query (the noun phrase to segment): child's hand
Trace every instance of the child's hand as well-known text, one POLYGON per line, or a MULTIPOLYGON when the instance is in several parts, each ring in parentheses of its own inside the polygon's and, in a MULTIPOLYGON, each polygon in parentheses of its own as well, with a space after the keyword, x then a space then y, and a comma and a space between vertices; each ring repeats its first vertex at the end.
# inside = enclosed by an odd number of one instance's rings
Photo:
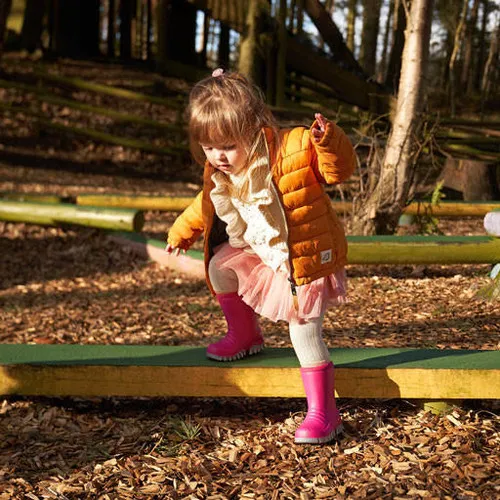
POLYGON ((327 121, 321 113, 316 113, 315 116, 316 122, 317 122, 315 126, 312 130, 313 138, 315 142, 319 142, 323 137, 325 133, 327 121))
MULTIPOLYGON (((182 249, 174 247, 169 244, 167 244, 165 250, 168 254, 173 254, 176 256, 178 256, 180 254, 180 250, 182 249)), ((185 249, 184 251, 183 249, 183 253, 186 253, 185 249)))

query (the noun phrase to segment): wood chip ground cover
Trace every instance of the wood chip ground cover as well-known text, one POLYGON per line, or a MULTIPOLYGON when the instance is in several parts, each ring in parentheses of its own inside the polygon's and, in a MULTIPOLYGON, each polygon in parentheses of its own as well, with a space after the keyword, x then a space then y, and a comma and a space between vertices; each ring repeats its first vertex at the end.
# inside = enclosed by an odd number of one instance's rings
MULTIPOLYGON (((339 400, 347 434, 338 442, 325 446, 294 445, 293 431, 304 416, 305 403, 302 399, 108 398, 97 399, 8 397, 0 401, 0 499, 224 499, 409 498, 492 499, 500 497, 500 405, 494 401, 469 401, 446 417, 423 411, 415 401, 339 400)), ((45 343, 206 345, 224 333, 224 319, 204 283, 142 259, 127 248, 111 242, 102 231, 72 227, 56 228, 0 222, 0 343, 45 343)), ((473 295, 488 282, 489 266, 349 266, 349 303, 326 314, 325 335, 329 347, 419 347, 493 349, 500 348, 500 313, 498 304, 477 300, 473 295)), ((161 159, 118 147, 42 134, 41 141, 32 139, 32 124, 8 123, 14 117, 2 115, 2 147, 0 151, 0 191, 51 192, 67 196, 89 191, 158 194, 194 194, 199 186, 195 180, 173 183, 149 174, 172 169, 172 159, 161 159)), ((438 227, 446 234, 484 234, 480 218, 457 221, 441 220, 438 227)), ((162 240, 176 215, 151 212, 146 217, 145 234, 162 240)), ((285 324, 262 321, 267 346, 291 346, 285 324)), ((81 98, 95 105, 95 95, 84 93, 81 98)), ((170 80, 170 87, 184 88, 182 81, 170 80)), ((148 115, 143 105, 136 104, 134 110, 148 115)), ((106 76, 123 81, 116 73, 106 76)), ((73 66, 64 66, 70 75, 73 66)))

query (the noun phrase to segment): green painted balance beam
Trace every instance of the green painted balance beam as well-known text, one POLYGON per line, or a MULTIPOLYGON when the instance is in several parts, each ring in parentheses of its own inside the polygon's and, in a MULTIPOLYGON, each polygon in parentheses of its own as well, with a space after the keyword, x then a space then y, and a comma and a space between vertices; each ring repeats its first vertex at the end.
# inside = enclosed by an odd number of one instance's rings
MULTIPOLYGON (((122 345, 87 345, 65 344, 52 345, 0 344, 0 395, 89 396, 186 396, 209 397, 239 396, 254 397, 303 397, 304 393, 296 356, 291 348, 267 348, 260 354, 235 362, 218 362, 206 359, 204 347, 180 346, 122 345)), ((500 351, 483 351, 395 348, 338 348, 330 350, 331 359, 336 366, 336 393, 341 398, 410 398, 431 400, 500 399, 500 351)))
MULTIPOLYGON (((500 238, 484 236, 349 236, 348 257, 349 264, 449 264, 494 264, 498 262, 500 257, 500 238)), ((204 276, 203 254, 199 251, 191 250, 177 257, 168 254, 164 251, 165 243, 154 239, 149 239, 141 234, 117 233, 110 234, 112 238, 117 242, 131 246, 137 251, 157 262, 171 268, 197 276, 204 276)))
POLYGON ((25 202, 0 199, 0 220, 11 222, 22 222, 34 224, 49 225, 73 224, 103 229, 123 231, 140 231, 144 224, 144 215, 141 210, 95 207, 83 207, 67 203, 45 203, 25 202))

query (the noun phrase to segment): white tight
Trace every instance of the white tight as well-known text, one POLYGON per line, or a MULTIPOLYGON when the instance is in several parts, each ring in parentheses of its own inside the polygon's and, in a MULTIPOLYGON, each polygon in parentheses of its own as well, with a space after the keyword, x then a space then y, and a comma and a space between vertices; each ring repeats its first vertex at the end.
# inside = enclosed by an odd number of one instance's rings
MULTIPOLYGON (((311 367, 318 366, 330 361, 329 353, 322 337, 322 331, 323 315, 315 320, 307 321, 293 321, 289 323, 289 328, 290 338, 301 367, 311 367)), ((213 288, 216 294, 221 294, 237 292, 238 288, 238 281, 236 273, 230 269, 219 269, 217 252, 211 259, 209 263, 208 274, 213 288)))

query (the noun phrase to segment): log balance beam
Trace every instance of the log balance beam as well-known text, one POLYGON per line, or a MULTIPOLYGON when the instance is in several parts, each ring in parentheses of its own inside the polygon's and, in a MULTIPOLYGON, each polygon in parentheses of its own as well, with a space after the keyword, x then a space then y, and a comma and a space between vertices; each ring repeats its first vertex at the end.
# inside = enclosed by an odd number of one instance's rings
MULTIPOLYGON (((261 353, 235 362, 216 362, 206 358, 204 347, 182 346, 120 345, 90 345, 60 344, 54 345, 0 344, 0 394, 29 396, 142 397, 303 397, 304 393, 297 359, 291 348, 267 348, 261 353)), ((330 348, 331 361, 336 365, 336 395, 342 398, 365 398, 388 399, 399 398, 441 401, 471 399, 500 399, 500 351, 422 349, 414 348, 330 348)))
MULTIPOLYGON (((386 264, 390 265, 443 264, 447 265, 456 264, 496 264, 500 257, 500 238, 492 236, 348 236, 348 264, 386 264)), ((110 238, 118 243, 130 246, 137 252, 152 260, 172 269, 188 274, 194 277, 204 278, 204 265, 202 251, 190 250, 185 254, 181 254, 177 257, 168 254, 164 251, 165 243, 161 241, 148 238, 141 234, 116 232, 110 234, 110 238)))
POLYGON ((140 231, 144 224, 144 212, 134 209, 123 209, 111 207, 79 206, 68 203, 50 203, 26 201, 17 201, 5 199, 0 199, 0 220, 10 222, 21 222, 35 224, 56 226, 64 224, 71 224, 102 229, 124 231, 140 231))
MULTIPOLYGON (((139 195, 105 194, 89 194, 76 195, 76 205, 89 205, 140 209, 145 210, 172 211, 177 212, 186 209, 195 198, 188 196, 161 196, 139 195)), ((429 202, 423 201, 411 202, 402 212, 407 215, 431 215, 435 217, 483 217, 489 212, 500 208, 500 202, 456 202, 448 201, 433 205, 429 202)), ((332 206, 338 213, 350 213, 352 209, 352 202, 332 199, 332 206)))

